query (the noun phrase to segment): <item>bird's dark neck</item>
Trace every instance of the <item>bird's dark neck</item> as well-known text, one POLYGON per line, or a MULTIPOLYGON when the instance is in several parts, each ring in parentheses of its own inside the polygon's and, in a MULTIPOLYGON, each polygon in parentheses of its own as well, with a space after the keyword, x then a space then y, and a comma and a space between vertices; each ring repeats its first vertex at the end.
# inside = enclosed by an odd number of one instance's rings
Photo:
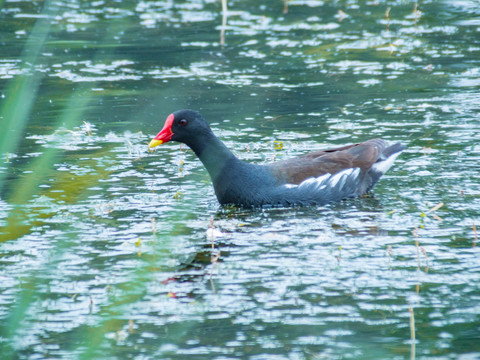
POLYGON ((236 163, 242 163, 235 156, 223 143, 220 139, 219 139, 211 132, 195 138, 192 143, 188 144, 202 162, 209 173, 212 180, 215 186, 221 179, 221 177, 225 175, 225 172, 232 169, 236 163))
POLYGON ((241 161, 209 130, 189 139, 187 144, 195 153, 204 165, 209 173, 214 187, 215 193, 220 204, 240 204, 242 205, 261 204, 265 202, 264 189, 276 185, 276 180, 272 175, 271 171, 264 166, 251 164, 241 161))

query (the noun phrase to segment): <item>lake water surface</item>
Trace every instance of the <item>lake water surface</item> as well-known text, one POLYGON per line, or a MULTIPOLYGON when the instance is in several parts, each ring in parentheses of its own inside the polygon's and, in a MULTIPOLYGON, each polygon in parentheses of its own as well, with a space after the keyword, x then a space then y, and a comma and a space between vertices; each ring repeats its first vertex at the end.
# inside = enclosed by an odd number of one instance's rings
POLYGON ((475 0, 308 0, 228 1, 227 25, 223 27, 220 0, 160 1, 24 1, 0 0, 0 355, 1 359, 402 359, 407 358, 480 359, 480 163, 480 2, 475 0), (222 140, 242 159, 262 163, 376 137, 408 146, 369 196, 320 207, 265 209, 222 208, 218 205, 207 172, 188 148, 169 142, 150 154, 146 147, 171 112, 184 108, 199 109, 222 140))

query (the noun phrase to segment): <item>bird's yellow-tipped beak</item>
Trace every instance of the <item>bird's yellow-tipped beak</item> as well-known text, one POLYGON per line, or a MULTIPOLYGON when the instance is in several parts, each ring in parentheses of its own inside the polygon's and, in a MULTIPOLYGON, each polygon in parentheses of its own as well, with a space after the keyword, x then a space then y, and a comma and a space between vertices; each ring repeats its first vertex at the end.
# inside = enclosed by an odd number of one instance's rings
POLYGON ((175 115, 171 114, 167 117, 167 119, 163 128, 157 135, 154 139, 151 140, 148 147, 151 149, 157 146, 167 142, 171 140, 172 136, 174 135, 171 128, 174 120, 174 116, 175 115))
POLYGON ((152 139, 149 144, 148 147, 150 149, 154 148, 155 147, 164 143, 164 142, 165 141, 161 140, 152 139))

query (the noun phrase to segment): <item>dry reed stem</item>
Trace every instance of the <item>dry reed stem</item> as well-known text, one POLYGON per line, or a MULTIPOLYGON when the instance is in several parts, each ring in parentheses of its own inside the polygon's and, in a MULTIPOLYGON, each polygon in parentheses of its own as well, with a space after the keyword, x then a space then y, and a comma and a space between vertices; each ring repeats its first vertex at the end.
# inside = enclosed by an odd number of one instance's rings
POLYGON ((157 231, 156 226, 156 220, 157 219, 153 218, 151 220, 151 225, 153 234, 156 234, 157 231))
POLYGON ((410 337, 412 341, 415 341, 416 336, 415 335, 415 321, 413 308, 409 308, 410 316, 410 337))
POLYGON ((418 239, 418 235, 417 231, 418 229, 416 226, 412 232, 412 233, 414 236, 415 240, 415 244, 417 252, 417 267, 420 268, 420 249, 418 239))
POLYGON ((415 321, 413 308, 409 308, 410 316, 410 332, 411 346, 411 350, 410 359, 415 359, 415 351, 416 353, 415 344, 415 321))
POLYGON ((221 0, 222 10, 222 24, 220 34, 220 45, 223 46, 225 45, 225 31, 227 24, 227 0, 221 0))
POLYGON ((478 235, 476 227, 474 222, 472 220, 472 224, 474 233, 474 239, 473 246, 471 247, 475 247, 478 239, 478 235))
POLYGON ((434 212, 438 210, 439 209, 444 206, 444 203, 442 202, 433 207, 429 210, 426 212, 429 213, 434 212))
MULTIPOLYGON (((211 245, 212 254, 211 257, 211 261, 212 265, 210 275, 210 280, 212 279, 214 268, 215 270, 215 265, 217 262, 221 254, 221 253, 220 249, 217 254, 214 255, 215 248, 214 241, 214 236, 212 236, 211 245)), ((209 228, 210 228, 214 229, 215 227, 213 217, 210 219, 210 223, 209 228)))
POLYGON ((390 19, 390 13, 391 9, 392 8, 388 7, 385 13, 385 19, 387 20, 386 31, 389 31, 390 19))
POLYGON ((415 2, 413 13, 414 15, 414 23, 415 27, 417 25, 417 21, 420 19, 421 15, 421 11, 419 10, 418 9, 418 2, 415 2))

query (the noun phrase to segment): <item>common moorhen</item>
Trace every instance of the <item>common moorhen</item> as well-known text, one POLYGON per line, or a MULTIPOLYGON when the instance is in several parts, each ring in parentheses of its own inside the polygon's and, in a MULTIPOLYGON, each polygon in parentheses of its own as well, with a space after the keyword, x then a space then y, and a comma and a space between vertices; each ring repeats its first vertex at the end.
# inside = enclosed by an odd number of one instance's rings
POLYGON ((199 113, 192 110, 180 110, 168 116, 163 128, 149 144, 150 149, 167 142, 172 141, 184 143, 192 149, 205 166, 210 175, 218 201, 222 204, 232 204, 249 207, 266 206, 319 205, 359 196, 368 192, 391 166, 396 157, 406 148, 399 143, 388 146, 383 140, 373 139, 365 142, 327 150, 316 151, 294 158, 263 165, 250 164, 239 160, 214 134, 204 118, 199 113))

